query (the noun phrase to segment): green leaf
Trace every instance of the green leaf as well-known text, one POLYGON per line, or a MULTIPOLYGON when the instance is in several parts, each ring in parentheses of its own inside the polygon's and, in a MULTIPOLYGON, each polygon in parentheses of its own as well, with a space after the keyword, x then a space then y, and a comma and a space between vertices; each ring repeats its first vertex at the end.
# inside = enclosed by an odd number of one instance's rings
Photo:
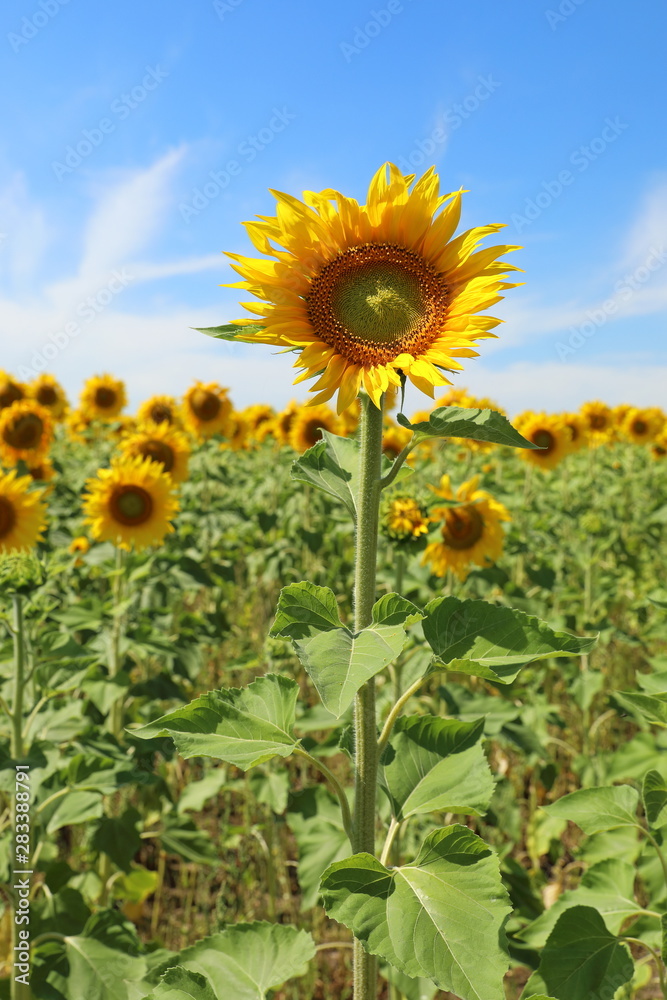
POLYGON ((261 324, 245 325, 240 325, 232 323, 211 328, 191 328, 213 338, 231 341, 243 341, 247 336, 260 332, 263 328, 261 324))
POLYGON ((511 683, 523 665, 538 660, 552 657, 581 655, 591 649, 596 642, 596 638, 583 638, 552 630, 545 622, 516 610, 476 600, 461 600, 452 596, 435 599, 426 608, 426 617, 423 623, 424 634, 437 659, 436 668, 462 672, 485 678, 496 683, 511 683))
POLYGON ((543 808, 550 815, 569 820, 577 824, 588 835, 624 827, 638 827, 637 812, 639 793, 629 785, 619 785, 578 790, 559 799, 554 803, 543 808))
POLYGON ((216 797, 227 781, 226 768, 215 768, 203 778, 186 785, 179 798, 177 808, 179 813, 184 813, 190 810, 197 812, 201 811, 209 800, 216 797))
POLYGON ((141 866, 113 881, 113 894, 114 898, 125 900, 135 904, 142 903, 147 899, 157 890, 159 883, 159 876, 157 872, 149 870, 141 866))
POLYGON ((280 592, 276 617, 269 634, 275 637, 288 637, 294 640, 298 640, 313 636, 317 633, 342 627, 335 595, 329 588, 317 586, 306 581, 284 587, 280 592))
POLYGON ((83 823, 102 817, 103 807, 103 801, 101 795, 91 791, 68 791, 63 797, 55 800, 53 811, 47 806, 49 817, 45 833, 51 834, 64 827, 83 823))
POLYGON ((294 680, 273 673, 258 678, 245 688, 223 689, 205 694, 188 705, 164 716, 149 725, 131 731, 133 736, 145 739, 166 736, 172 737, 179 753, 185 758, 207 756, 226 761, 244 770, 277 756, 288 757, 300 743, 292 733, 295 720, 296 704, 299 688, 294 680))
POLYGON ((667 610, 667 590, 657 590, 651 594, 647 595, 649 600, 653 604, 660 609, 667 610))
POLYGON ((664 964, 667 965, 667 913, 663 913, 661 916, 661 957, 664 964))
POLYGON ((574 890, 564 892, 553 905, 519 933, 518 937, 532 948, 543 948, 562 912, 575 906, 590 906, 601 914, 610 933, 618 934, 623 924, 628 918, 641 912, 642 908, 634 899, 634 885, 636 874, 634 866, 616 858, 609 858, 590 867, 583 875, 580 886, 574 890))
POLYGON ((556 1000, 589 1000, 594 997, 604 1000, 612 1000, 620 988, 632 979, 634 972, 634 964, 627 947, 608 931, 601 916, 591 907, 579 906, 569 909, 561 915, 543 951, 537 977, 556 1000))
POLYGON ((215 1000, 265 1000, 268 991, 277 988, 287 980, 305 974, 308 964, 315 956, 315 947, 311 935, 292 926, 260 922, 231 925, 179 953, 176 957, 178 966, 188 971, 202 975, 210 982, 215 1000))
POLYGON ((141 957, 135 957, 114 949, 91 937, 76 936, 65 938, 65 946, 66 954, 69 965, 69 974, 67 980, 68 996, 73 1000, 84 997, 88 1000, 127 1000, 127 982, 139 982, 146 974, 146 961, 141 957))
POLYGON ((424 615, 415 605, 397 593, 390 593, 385 595, 376 602, 372 610, 372 620, 375 625, 393 625, 400 624, 405 628, 423 619, 424 615))
POLYGON ((440 989, 451 991, 462 1000, 500 1000, 504 997, 503 978, 508 966, 508 959, 501 945, 503 924, 510 908, 500 877, 498 860, 483 841, 464 826, 450 826, 428 835, 414 863, 388 869, 370 854, 359 854, 331 866, 322 876, 321 891, 328 914, 351 929, 369 953, 379 955, 409 977, 431 978, 440 989))
POLYGON ((483 732, 484 719, 469 723, 429 716, 414 716, 397 720, 390 742, 383 756, 380 780, 390 799, 393 814, 399 821, 415 815, 437 811, 480 816, 486 812, 495 788, 494 781, 481 745, 478 741, 483 732))
POLYGON ((200 974, 186 970, 178 966, 167 971, 163 976, 159 984, 145 1000, 216 1000, 216 996, 208 980, 200 974))
POLYGON ((423 437, 448 437, 463 438, 527 449, 534 449, 538 447, 525 439, 501 413, 490 409, 477 409, 449 406, 443 406, 432 411, 428 420, 413 424, 402 414, 398 414, 397 419, 398 423, 423 437))
POLYGON ((432 1000, 438 990, 432 981, 424 978, 413 979, 388 965, 380 968, 381 975, 398 990, 399 996, 405 1000, 432 1000))
POLYGON ((639 715, 652 725, 657 725, 661 727, 667 727, 667 692, 650 695, 632 691, 615 692, 614 696, 622 706, 639 715))
POLYGON ((642 800, 647 820, 651 827, 661 826, 665 819, 664 810, 667 805, 667 783, 662 775, 656 770, 649 770, 644 777, 642 788, 642 800))

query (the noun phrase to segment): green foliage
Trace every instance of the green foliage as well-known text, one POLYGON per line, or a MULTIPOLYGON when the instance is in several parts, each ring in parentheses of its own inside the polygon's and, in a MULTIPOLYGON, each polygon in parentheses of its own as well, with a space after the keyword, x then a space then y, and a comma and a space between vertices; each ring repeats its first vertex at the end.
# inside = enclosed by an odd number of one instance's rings
POLYGON ((398 423, 414 432, 417 437, 426 438, 432 437, 461 438, 483 442, 488 442, 518 448, 535 449, 537 446, 523 438, 505 417, 496 410, 467 408, 452 406, 435 408, 430 414, 428 420, 412 424, 402 413, 397 416, 398 423))

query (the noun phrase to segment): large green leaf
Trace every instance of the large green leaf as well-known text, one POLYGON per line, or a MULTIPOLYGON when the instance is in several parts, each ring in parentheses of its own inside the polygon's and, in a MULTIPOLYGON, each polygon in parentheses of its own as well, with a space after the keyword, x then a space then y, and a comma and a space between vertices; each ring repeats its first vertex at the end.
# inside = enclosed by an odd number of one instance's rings
POLYGON ((48 821, 46 827, 47 834, 51 834, 66 826, 76 825, 100 818, 103 812, 103 800, 101 795, 92 791, 74 790, 66 794, 53 802, 54 804, 46 807, 45 812, 48 816, 48 821))
POLYGON ((484 719, 469 723, 429 716, 414 716, 397 720, 390 742, 383 755, 380 780, 390 799, 394 816, 401 821, 413 815, 438 811, 480 816, 487 811, 494 789, 494 781, 481 745, 478 741, 484 730, 484 719))
POLYGON ((177 966, 167 971, 163 976, 160 982, 145 1000, 218 1000, 208 980, 203 976, 177 966))
POLYGON ((535 449, 537 446, 525 439, 501 413, 490 409, 476 409, 451 406, 435 408, 427 420, 413 424, 402 414, 398 414, 398 423, 412 430, 421 437, 447 437, 464 438, 527 449, 535 449))
POLYGON ((632 691, 624 692, 615 692, 614 696, 622 706, 634 713, 638 714, 650 724, 662 727, 667 727, 667 692, 648 694, 632 691))
POLYGON ((569 820, 577 824, 588 835, 624 827, 635 827, 639 825, 637 818, 637 808, 640 794, 630 785, 619 785, 578 790, 559 799, 544 810, 550 815, 569 820))
POLYGON ((578 906, 569 909, 561 915, 542 953, 539 969, 529 982, 524 993, 531 995, 531 983, 546 990, 557 1000, 613 1000, 620 988, 633 978, 634 964, 626 946, 608 931, 600 914, 591 907, 578 906))
POLYGON ((68 1000, 79 1000, 84 997, 88 1000, 127 1000, 127 983, 140 981, 144 977, 146 970, 146 961, 141 957, 136 957, 111 948, 92 937, 75 936, 66 938, 65 943, 66 956, 69 964, 69 974, 67 978, 68 1000))
POLYGON ((386 595, 374 605, 371 625, 356 634, 341 623, 333 591, 307 583, 298 583, 283 589, 280 594, 277 616, 271 631, 271 635, 291 638, 300 659, 311 678, 327 710, 338 718, 346 711, 360 687, 368 680, 398 657, 406 641, 405 628, 422 617, 418 608, 397 594, 386 595))
POLYGON ((523 612, 477 600, 462 600, 452 596, 434 599, 425 609, 424 634, 436 657, 435 668, 468 673, 500 683, 510 683, 517 675, 521 666, 536 660, 557 656, 581 655, 591 649, 596 642, 595 638, 582 638, 563 632, 554 631, 544 622, 523 612))
POLYGON ((465 827, 457 825, 438 830, 428 836, 414 862, 389 870, 370 854, 359 854, 330 866, 322 877, 321 890, 327 912, 335 919, 347 926, 371 954, 377 954, 408 976, 432 979, 440 989, 451 991, 463 1000, 503 1000, 503 980, 509 962, 502 946, 502 928, 510 907, 500 878, 498 860, 484 842, 465 827))
POLYGON ((591 906, 600 913, 609 931, 618 934, 623 924, 628 918, 641 912, 642 908, 634 899, 634 885, 636 874, 634 866, 616 858, 609 858, 590 867, 583 875, 580 886, 574 890, 564 892, 549 909, 542 914, 518 935, 527 944, 534 948, 543 948, 561 914, 567 909, 577 906, 591 906))
POLYGON ((667 804, 667 783, 662 775, 656 770, 649 770, 644 777, 642 788, 642 800, 647 820, 651 827, 661 826, 665 819, 665 808, 667 804))
POLYGON ((232 323, 210 328, 193 328, 195 330, 213 338, 239 342, 244 340, 249 335, 255 334, 263 329, 262 325, 258 324, 240 325, 232 323))
POLYGON ((172 737, 179 753, 184 757, 208 756, 228 762, 245 770, 275 756, 288 757, 300 743, 292 732, 295 719, 298 684, 292 679, 273 674, 268 674, 257 679, 245 688, 223 689, 205 694, 185 707, 168 714, 148 725, 132 731, 133 736, 150 739, 160 736, 172 737))
MULTIPOLYGON (((290 978, 303 975, 315 954, 315 946, 310 934, 291 926, 260 922, 231 925, 179 953, 173 962, 187 971, 201 975, 209 982, 216 1000, 265 1000, 268 991, 277 988, 290 978)), ((164 972, 164 966, 158 972, 164 972)))

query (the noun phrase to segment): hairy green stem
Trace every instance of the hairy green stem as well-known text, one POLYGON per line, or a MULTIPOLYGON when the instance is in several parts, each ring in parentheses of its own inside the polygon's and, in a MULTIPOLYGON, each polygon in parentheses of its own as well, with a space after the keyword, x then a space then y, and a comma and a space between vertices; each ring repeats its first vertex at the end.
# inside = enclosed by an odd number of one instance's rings
MULTIPOLYGON (((354 626, 357 633, 370 624, 376 596, 376 577, 381 483, 382 429, 383 421, 382 404, 377 408, 368 396, 363 395, 361 402, 359 485, 357 497, 357 524, 355 544, 354 626)), ((376 790, 378 761, 375 678, 371 678, 358 692, 355 703, 354 729, 355 765, 354 851, 375 854, 376 790)), ((374 1000, 377 995, 377 960, 363 949, 361 942, 354 939, 354 1000, 374 1000)))

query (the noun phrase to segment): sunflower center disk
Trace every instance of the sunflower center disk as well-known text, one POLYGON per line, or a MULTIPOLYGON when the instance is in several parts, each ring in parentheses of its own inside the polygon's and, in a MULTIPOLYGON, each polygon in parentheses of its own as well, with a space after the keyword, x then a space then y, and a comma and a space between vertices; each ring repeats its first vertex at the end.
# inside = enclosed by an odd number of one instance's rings
POLYGON ((313 282, 307 301, 309 320, 322 339, 350 361, 365 365, 385 363, 403 352, 416 353, 427 348, 439 333, 447 311, 448 295, 441 277, 429 263, 414 252, 402 247, 386 244, 366 244, 349 249, 325 266, 313 282))
POLYGON ((58 399, 56 391, 50 386, 41 386, 37 393, 37 399, 40 404, 44 406, 52 406, 56 403, 58 399))
POLYGON ((203 421, 210 421, 215 419, 219 414, 221 407, 221 401, 214 393, 204 390, 197 389, 191 396, 191 403, 192 409, 197 417, 203 421))
POLYGON ((464 550, 472 547, 482 536, 484 529, 484 522, 479 512, 472 505, 471 507, 457 508, 447 511, 445 524, 442 529, 442 535, 445 542, 449 547, 458 550, 464 550))
POLYGON ((0 540, 6 537, 12 530, 16 521, 16 516, 14 508, 10 501, 5 497, 0 497, 0 540))
POLYGON ((170 409, 166 406, 162 404, 157 404, 152 407, 150 414, 152 420, 158 424, 165 422, 170 423, 172 422, 172 414, 170 409))
POLYGON ((102 387, 96 390, 95 397, 95 401, 98 406, 103 409, 107 409, 113 407, 116 402, 116 394, 114 390, 110 388, 102 387))
POLYGON ((149 493, 140 486, 128 485, 119 488, 111 498, 111 512, 116 521, 127 526, 135 526, 143 523, 150 518, 153 508, 153 502, 149 493))
POLYGON ((153 440, 143 443, 140 448, 140 451, 143 456, 161 464, 167 473, 173 469, 174 461, 174 454, 172 449, 167 443, 157 440, 153 440))
POLYGON ((540 429, 533 434, 533 443, 543 450, 544 455, 549 453, 555 448, 555 439, 551 432, 545 429, 540 429))
POLYGON ((41 438, 44 428, 41 418, 35 414, 25 414, 16 420, 5 429, 4 437, 7 444, 14 448, 22 450, 29 450, 35 448, 41 438))
POLYGON ((23 398, 23 393, 18 387, 8 383, 0 394, 0 409, 8 407, 23 398))

